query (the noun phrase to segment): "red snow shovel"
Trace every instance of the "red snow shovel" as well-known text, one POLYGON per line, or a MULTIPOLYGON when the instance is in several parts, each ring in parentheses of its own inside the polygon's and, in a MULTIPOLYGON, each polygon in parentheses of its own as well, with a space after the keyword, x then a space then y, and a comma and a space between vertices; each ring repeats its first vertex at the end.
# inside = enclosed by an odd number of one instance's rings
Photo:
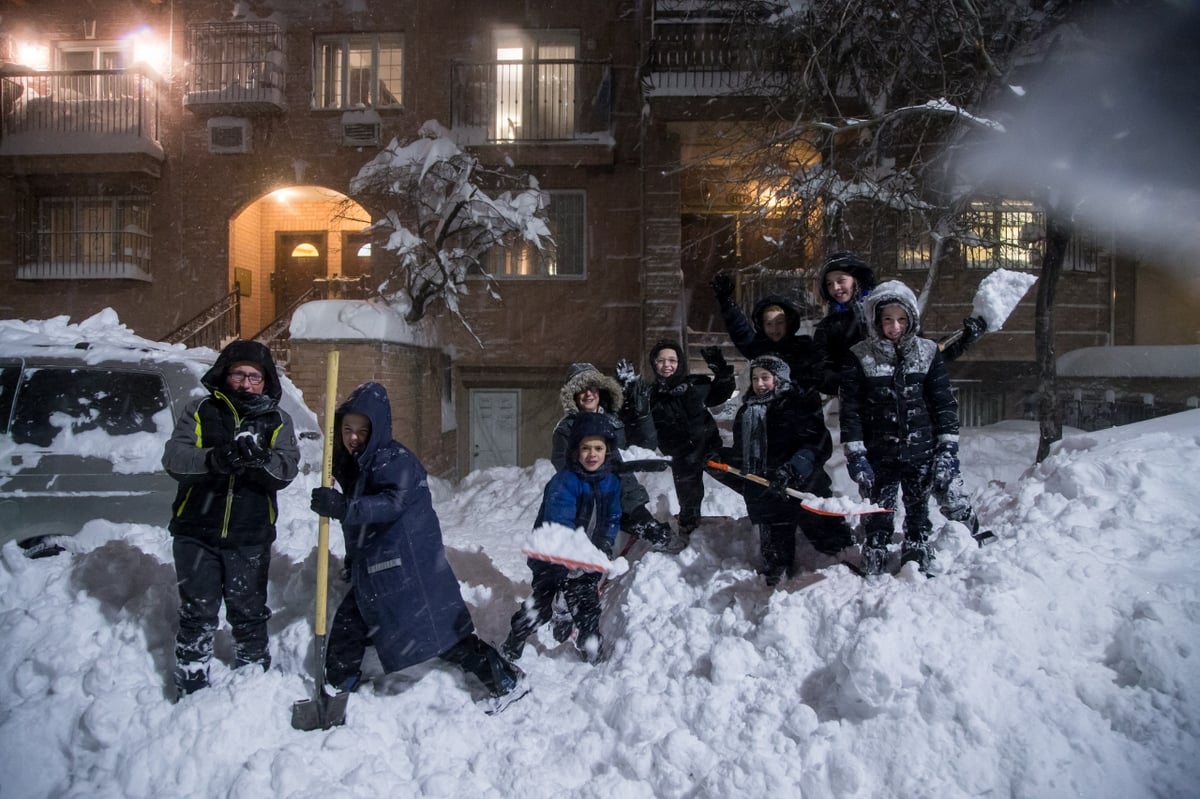
MULTIPOLYGON (((295 729, 307 731, 331 728, 345 723, 345 712, 349 693, 328 694, 325 689, 325 668, 329 518, 321 515, 318 525, 316 596, 314 627, 315 638, 313 656, 314 695, 312 699, 299 701, 292 705, 292 725, 295 729)), ((334 427, 335 401, 338 376, 339 352, 335 350, 328 353, 324 426, 324 445, 322 463, 322 487, 329 487, 333 483, 331 474, 334 427)))

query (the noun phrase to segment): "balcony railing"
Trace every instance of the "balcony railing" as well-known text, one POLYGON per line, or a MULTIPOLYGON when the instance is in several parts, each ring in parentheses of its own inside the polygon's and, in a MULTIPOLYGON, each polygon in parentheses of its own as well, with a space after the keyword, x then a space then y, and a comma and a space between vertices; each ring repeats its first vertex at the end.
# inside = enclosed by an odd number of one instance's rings
POLYGON ((646 87, 651 94, 690 91, 698 93, 746 93, 759 94, 774 93, 789 68, 787 60, 781 53, 772 28, 762 24, 706 20, 661 22, 654 25, 645 71, 646 87))
POLYGON ((159 144, 159 84, 157 78, 139 68, 109 70, 37 71, 7 72, 0 80, 0 155, 67 155, 97 153, 149 152, 161 159, 163 150, 159 144))
POLYGON ((184 96, 184 104, 187 109, 221 113, 278 112, 286 109, 284 94, 286 69, 282 28, 274 22, 232 22, 228 23, 206 23, 189 27, 189 57, 191 65, 184 96))
POLYGON ((607 62, 559 59, 454 64, 452 78, 454 128, 479 130, 486 142, 510 142, 603 141, 609 137, 613 93, 611 64, 607 62))

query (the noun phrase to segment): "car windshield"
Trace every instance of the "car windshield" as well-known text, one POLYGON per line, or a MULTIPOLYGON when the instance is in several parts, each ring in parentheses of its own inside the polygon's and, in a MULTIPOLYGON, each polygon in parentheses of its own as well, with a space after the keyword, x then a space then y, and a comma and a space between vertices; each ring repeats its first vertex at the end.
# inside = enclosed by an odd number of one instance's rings
POLYGON ((169 405, 161 375, 128 371, 117 372, 98 368, 44 367, 26 370, 17 395, 11 430, 14 443, 48 447, 62 430, 68 430, 74 434, 96 429, 113 436, 156 431, 155 415, 169 405))

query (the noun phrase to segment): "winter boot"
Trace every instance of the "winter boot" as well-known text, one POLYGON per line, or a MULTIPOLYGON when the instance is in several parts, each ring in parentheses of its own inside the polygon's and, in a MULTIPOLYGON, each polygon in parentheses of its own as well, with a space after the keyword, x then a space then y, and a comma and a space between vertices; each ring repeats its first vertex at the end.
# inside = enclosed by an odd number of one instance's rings
POLYGON ((491 695, 484 702, 484 712, 489 715, 497 714, 528 694, 531 690, 524 672, 514 664, 498 656, 488 658, 492 671, 491 695))
POLYGON ((173 675, 173 681, 177 691, 176 702, 186 696, 209 686, 207 666, 195 664, 185 665, 180 664, 176 668, 173 675))
POLYGON ((926 541, 911 541, 906 539, 902 544, 901 553, 901 565, 911 562, 915 562, 922 573, 928 573, 934 557, 930 544, 926 541))
POLYGON ((885 573, 888 556, 888 551, 886 547, 872 545, 864 543, 862 547, 862 571, 867 575, 879 575, 885 573))
POLYGON ((567 642, 574 631, 574 621, 567 606, 566 600, 562 593, 557 593, 553 601, 551 623, 553 636, 556 642, 560 643, 567 642))
POLYGON ((577 641, 577 648, 582 659, 586 662, 591 664, 595 664, 601 661, 603 657, 603 637, 598 633, 594 633, 581 640, 577 641))
POLYGON ((500 653, 505 660, 511 662, 520 659, 526 642, 526 637, 519 634, 516 630, 512 630, 503 643, 500 648, 500 653))

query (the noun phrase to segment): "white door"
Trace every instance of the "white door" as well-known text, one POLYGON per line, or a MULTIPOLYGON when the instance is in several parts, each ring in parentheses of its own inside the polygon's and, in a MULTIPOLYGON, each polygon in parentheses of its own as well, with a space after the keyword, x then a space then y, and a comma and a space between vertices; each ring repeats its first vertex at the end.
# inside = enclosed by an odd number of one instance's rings
POLYGON ((519 392, 515 390, 474 390, 470 391, 470 404, 471 450, 470 467, 471 471, 497 466, 516 465, 518 452, 519 404, 519 392))

